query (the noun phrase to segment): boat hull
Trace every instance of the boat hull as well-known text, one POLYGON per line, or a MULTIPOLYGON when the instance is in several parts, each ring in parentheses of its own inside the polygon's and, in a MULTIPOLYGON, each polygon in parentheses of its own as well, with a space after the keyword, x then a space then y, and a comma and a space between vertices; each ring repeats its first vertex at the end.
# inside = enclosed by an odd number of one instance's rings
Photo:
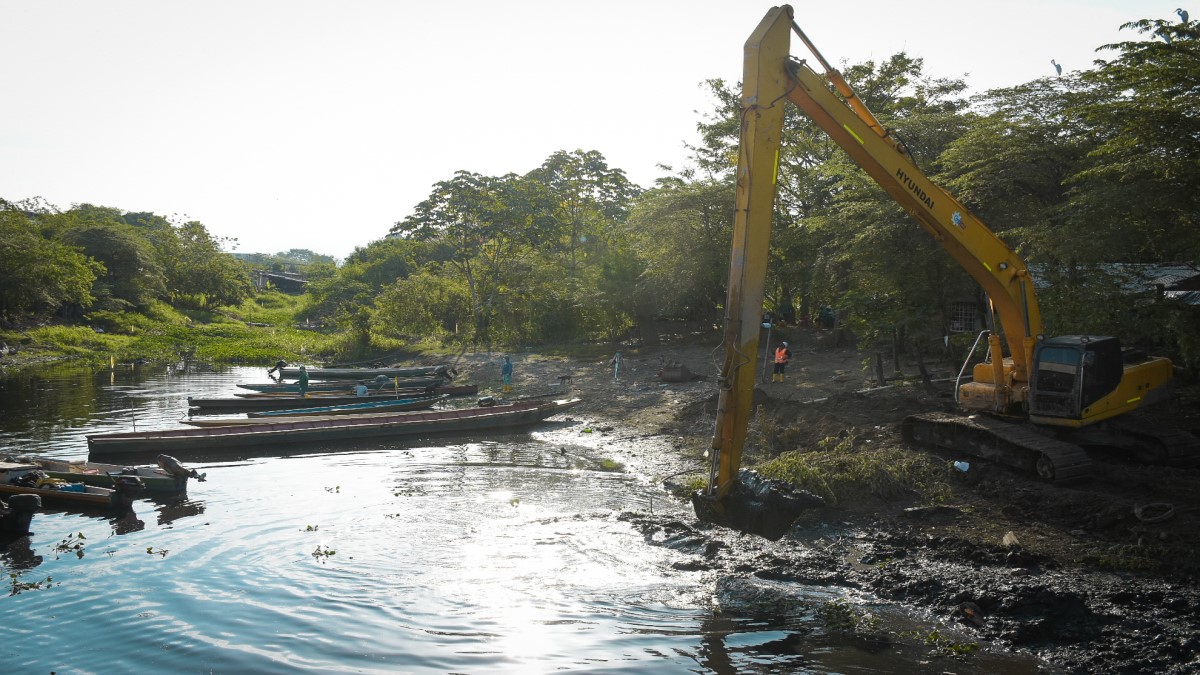
POLYGON ((448 399, 448 394, 439 396, 424 397, 391 401, 386 400, 363 402, 340 405, 255 412, 248 413, 248 417, 257 418, 268 418, 302 416, 310 416, 351 415, 375 413, 391 413, 427 409, 438 403, 448 399))
POLYGON ((87 437, 91 456, 121 455, 178 450, 219 450, 270 445, 286 445, 296 443, 339 441, 375 438, 451 434, 519 427, 533 424, 578 405, 580 399, 545 402, 531 402, 441 411, 400 413, 393 415, 344 416, 328 419, 298 417, 293 420, 281 420, 263 424, 228 425, 157 431, 93 435, 87 437))
MULTIPOLYGON (((420 389, 445 385, 451 382, 446 377, 407 378, 391 379, 381 384, 373 379, 363 378, 372 392, 394 392, 398 383, 400 389, 420 389)), ((299 394, 299 383, 238 383, 237 387, 255 392, 271 393, 299 394)), ((308 392, 352 392, 356 383, 352 381, 331 381, 329 382, 311 382, 308 387, 308 392)))
POLYGON ((127 510, 131 507, 133 499, 144 489, 136 478, 118 478, 127 486, 121 489, 113 489, 84 484, 77 481, 65 489, 55 487, 20 484, 24 479, 33 478, 24 474, 42 471, 34 464, 0 461, 0 497, 15 495, 38 495, 45 505, 57 507, 107 509, 121 511, 127 510))
POLYGON ((354 396, 311 396, 302 398, 295 396, 252 396, 229 398, 188 398, 189 406, 207 411, 239 412, 269 410, 281 410, 353 404, 368 401, 389 401, 401 397, 409 397, 429 394, 433 395, 462 396, 473 395, 479 391, 477 385, 460 385, 462 386, 438 387, 429 392, 420 390, 393 392, 362 397, 354 396))
POLYGON ((113 481, 109 474, 136 475, 141 481, 148 496, 164 497, 185 493, 188 485, 189 475, 185 473, 174 475, 157 466, 132 466, 82 461, 69 461, 29 456, 18 456, 10 459, 35 465, 50 477, 69 482, 77 482, 96 487, 109 488, 113 487, 113 481))
MULTIPOLYGON (((388 368, 308 368, 307 372, 310 379, 318 380, 325 379, 349 379, 354 380, 361 379, 370 380, 380 374, 390 378, 396 377, 405 378, 441 375, 446 376, 450 375, 450 366, 443 365, 388 368)), ((282 377, 290 379, 299 378, 300 368, 285 367, 280 372, 282 377)))

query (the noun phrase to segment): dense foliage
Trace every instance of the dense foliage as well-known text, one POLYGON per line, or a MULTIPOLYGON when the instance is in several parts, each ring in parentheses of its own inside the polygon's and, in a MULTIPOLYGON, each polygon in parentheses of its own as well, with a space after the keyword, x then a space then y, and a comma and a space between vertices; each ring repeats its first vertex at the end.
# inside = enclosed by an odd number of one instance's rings
MULTIPOLYGON (((720 324, 726 283, 740 114, 739 95, 723 81, 708 81, 714 109, 697 122, 700 135, 686 168, 671 169, 648 190, 633 184, 597 151, 558 151, 527 172, 492 177, 462 170, 434 184, 428 197, 393 227, 388 237, 361 246, 342 263, 304 250, 255 257, 254 266, 281 271, 304 267, 310 283, 302 320, 339 331, 349 352, 426 341, 482 346, 625 337, 636 327, 652 340, 654 319, 686 320, 704 328, 720 324)), ((846 80, 930 177, 953 193, 1024 257, 1044 283, 1039 297, 1049 333, 1104 332, 1169 353, 1194 369, 1200 366, 1197 309, 1139 293, 1120 264, 1194 262, 1200 259, 1200 29, 1196 25, 1144 19, 1125 25, 1131 40, 1108 46, 1117 54, 1093 68, 968 97, 965 81, 930 77, 922 60, 903 54, 843 67, 846 80)), ((807 118, 789 106, 786 116, 766 299, 767 308, 792 323, 815 317, 821 307, 835 307, 841 324, 861 339, 920 345, 939 344, 951 330, 951 310, 965 299, 987 308, 978 288, 917 224, 807 118)), ((0 312, 5 316, 139 308, 159 299, 183 307, 237 305, 248 293, 245 275, 198 223, 171 224, 156 216, 83 205, 67 211, 4 203, 0 209, 0 312)))
POLYGON ((14 203, 0 200, 0 320, 17 321, 33 317, 86 318, 94 314, 147 310, 155 301, 166 301, 176 306, 196 309, 241 303, 252 291, 248 274, 242 263, 220 250, 223 241, 213 238, 202 224, 193 220, 176 226, 159 216, 85 204, 63 211, 37 201, 14 203))

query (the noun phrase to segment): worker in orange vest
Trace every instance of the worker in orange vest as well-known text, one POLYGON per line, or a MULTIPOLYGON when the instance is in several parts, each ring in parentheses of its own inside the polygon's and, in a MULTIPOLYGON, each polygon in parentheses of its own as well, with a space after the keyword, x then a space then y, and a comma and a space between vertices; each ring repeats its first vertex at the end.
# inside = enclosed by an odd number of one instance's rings
POLYGON ((787 342, 783 341, 775 351, 775 358, 772 382, 783 382, 785 379, 785 370, 791 355, 787 342))

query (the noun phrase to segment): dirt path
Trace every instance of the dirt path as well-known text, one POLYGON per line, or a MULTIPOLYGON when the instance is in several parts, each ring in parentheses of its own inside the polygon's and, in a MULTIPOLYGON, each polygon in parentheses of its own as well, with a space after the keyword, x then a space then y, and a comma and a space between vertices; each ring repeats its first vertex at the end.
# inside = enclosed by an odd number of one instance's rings
MULTIPOLYGON (((856 589, 929 613, 933 620, 965 632, 990 649, 1034 652, 1063 672, 1200 673, 1200 473, 1196 469, 1145 467, 1100 457, 1094 480, 1072 488, 1052 487, 1006 469, 978 462, 951 484, 950 494, 940 505, 909 499, 868 501, 810 512, 787 538, 774 544, 693 522, 667 522, 632 514, 626 516, 644 530, 650 543, 689 541, 697 559, 689 569, 709 570, 716 575, 799 580, 856 589)), ((649 350, 626 351, 615 380, 609 352, 585 359, 514 353, 516 395, 576 395, 585 400, 573 413, 607 436, 626 469, 657 479, 699 469, 715 418, 715 373, 721 356, 716 339, 694 339, 649 350), (706 380, 664 384, 655 375, 666 361, 679 361, 706 380)), ((755 396, 761 412, 793 423, 792 444, 809 448, 825 437, 853 435, 865 442, 908 448, 898 435, 898 423, 908 414, 953 407, 948 383, 929 391, 913 385, 873 390, 864 368, 867 356, 852 349, 831 347, 829 334, 814 331, 792 334, 793 360, 785 383, 763 382, 755 396)), ((500 354, 464 355, 457 364, 466 379, 499 394, 500 354)), ((1163 413, 1176 425, 1200 427, 1196 401, 1163 413)), ((952 376, 958 365, 930 362, 934 378, 952 376)))

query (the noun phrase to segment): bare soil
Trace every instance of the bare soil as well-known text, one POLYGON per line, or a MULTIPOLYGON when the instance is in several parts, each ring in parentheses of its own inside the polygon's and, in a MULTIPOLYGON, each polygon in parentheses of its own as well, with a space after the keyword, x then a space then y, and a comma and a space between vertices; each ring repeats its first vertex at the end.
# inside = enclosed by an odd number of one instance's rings
MULTIPOLYGON (((1048 485, 1031 476, 969 458, 968 472, 950 470, 950 497, 935 505, 917 496, 890 501, 875 499, 812 511, 783 540, 774 544, 700 523, 626 514, 654 545, 670 545, 696 555, 689 567, 726 575, 795 580, 850 588, 930 613, 933 618, 967 632, 988 649, 1034 653, 1054 672, 1200 673, 1200 469, 1147 466, 1095 455, 1095 477, 1071 488, 1048 485)), ((609 437, 614 454, 628 469, 669 483, 702 471, 701 455, 708 446, 715 413, 715 377, 722 354, 716 338, 691 337, 650 349, 623 349, 621 367, 614 377, 610 351, 586 358, 513 353, 515 396, 580 396, 584 402, 572 413, 609 437), (667 361, 679 361, 703 379, 665 384, 656 375, 667 361)), ((832 345, 832 334, 807 329, 787 334, 794 355, 785 383, 771 383, 768 374, 755 394, 759 412, 789 424, 796 447, 812 447, 823 438, 846 434, 919 453, 931 452, 905 444, 898 425, 907 414, 953 409, 950 384, 874 386, 866 368, 870 354, 832 345)), ((501 354, 462 354, 457 364, 465 379, 499 395, 501 354)), ((1200 433, 1200 405, 1194 388, 1156 415, 1162 423, 1200 433)), ((959 365, 928 358, 933 379, 952 378, 959 365)), ((900 372, 915 377, 918 369, 906 362, 900 372)), ((748 461, 764 457, 747 448, 748 461)))

